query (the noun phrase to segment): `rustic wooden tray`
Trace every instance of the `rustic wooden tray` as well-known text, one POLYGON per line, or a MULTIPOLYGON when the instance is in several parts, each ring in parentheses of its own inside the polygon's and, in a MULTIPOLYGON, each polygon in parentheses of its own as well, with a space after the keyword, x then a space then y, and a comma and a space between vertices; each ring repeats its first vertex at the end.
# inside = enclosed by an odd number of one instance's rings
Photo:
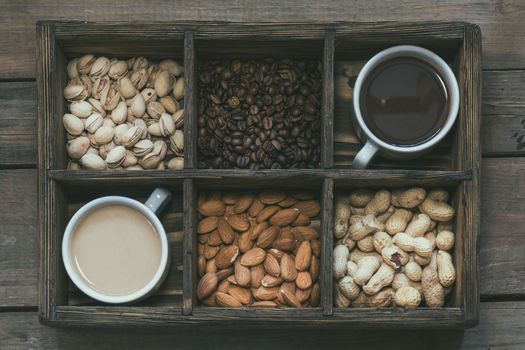
POLYGON ((267 23, 259 24, 194 22, 166 23, 113 23, 39 22, 37 26, 39 175, 38 180, 39 236, 40 245, 39 310, 41 319, 54 325, 100 326, 229 325, 266 327, 299 326, 419 328, 470 327, 476 324, 479 312, 478 263, 481 91, 481 34, 478 26, 465 23, 338 23, 318 24, 296 23, 267 23), (306 188, 315 190, 322 203, 321 305, 317 308, 245 309, 208 308, 198 305, 195 300, 196 272, 196 198, 198 191, 210 189, 306 188), (359 187, 398 187, 407 185, 444 186, 452 190, 457 213, 455 228, 457 239, 454 255, 458 276, 452 298, 445 307, 438 309, 340 309, 332 306, 333 193, 359 187), (197 168, 198 151, 196 145, 196 70, 198 61, 219 57, 298 57, 321 60, 322 64, 322 127, 320 168, 313 170, 206 170, 197 168), (140 55, 155 59, 171 57, 184 61, 186 82, 185 112, 185 169, 181 171, 167 170, 132 171, 66 171, 65 135, 61 121, 66 105, 61 94, 67 81, 65 66, 68 59, 85 53, 124 57, 140 55), (398 163, 385 159, 376 160, 370 170, 353 170, 348 167, 360 144, 350 126, 351 79, 364 62, 379 50, 398 44, 418 44, 436 52, 451 64, 457 76, 461 93, 460 115, 454 128, 446 140, 426 156, 415 161, 398 163), (61 260, 61 239, 68 219, 78 207, 96 196, 118 194, 142 200, 155 186, 164 185, 175 193, 175 201, 160 217, 168 233, 174 260, 166 281, 154 296, 137 304, 126 306, 111 306, 98 303, 80 294, 69 281, 61 260))

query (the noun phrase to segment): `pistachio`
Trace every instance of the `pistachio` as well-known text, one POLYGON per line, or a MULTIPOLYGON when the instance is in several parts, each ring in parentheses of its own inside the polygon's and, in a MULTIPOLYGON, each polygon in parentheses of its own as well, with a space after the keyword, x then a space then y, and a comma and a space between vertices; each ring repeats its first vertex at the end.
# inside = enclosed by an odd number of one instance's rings
POLYGON ((147 137, 148 133, 148 129, 145 121, 141 119, 135 119, 134 123, 132 124, 142 130, 142 133, 141 138, 143 139, 147 137))
MULTIPOLYGON (((102 94, 107 90, 109 90, 111 83, 109 77, 105 76, 101 77, 100 77, 95 80, 92 89, 92 96, 96 99, 101 99, 102 94)), ((100 101, 102 106, 104 106, 103 105, 102 101, 100 101)))
POLYGON ((124 78, 119 79, 117 83, 117 87, 121 95, 124 99, 129 99, 133 97, 137 92, 134 85, 131 80, 127 77, 122 77, 124 78))
POLYGON ((108 58, 106 57, 101 56, 94 61, 89 74, 92 79, 98 78, 103 76, 107 74, 110 68, 110 62, 108 58))
POLYGON ((167 151, 168 148, 166 142, 162 140, 158 140, 154 142, 154 146, 152 152, 158 154, 161 160, 162 160, 165 158, 167 151))
POLYGON ((97 129, 103 125, 103 116, 96 112, 92 114, 86 119, 85 118, 84 125, 85 129, 90 133, 95 133, 97 129))
POLYGON ((155 91, 157 95, 157 96, 162 97, 168 95, 171 91, 173 87, 174 82, 174 78, 172 74, 167 71, 161 71, 157 76, 154 83, 155 91))
POLYGON ((80 165, 76 162, 74 161, 69 161, 67 166, 67 170, 79 170, 81 169, 80 165))
POLYGON ((87 136, 90 142, 90 146, 97 149, 97 155, 98 153, 98 149, 99 145, 97 143, 95 139, 95 134, 89 133, 88 132, 87 136))
POLYGON ((92 92, 92 88, 93 84, 90 78, 86 75, 82 75, 77 79, 79 79, 81 84, 84 88, 86 92, 87 97, 90 97, 92 92))
POLYGON ((109 69, 108 74, 109 77, 114 80, 117 80, 123 77, 127 74, 128 70, 126 62, 118 60, 113 63, 109 69))
POLYGON ((81 135, 84 130, 84 123, 76 116, 75 115, 67 113, 63 115, 63 123, 64 127, 69 134, 74 135, 81 135))
POLYGON ((154 145, 152 141, 148 139, 143 139, 145 140, 141 140, 134 145, 133 148, 133 153, 138 157, 142 157, 149 153, 153 151, 154 145))
POLYGON ((116 125, 121 124, 125 122, 127 117, 127 106, 125 102, 124 101, 120 101, 117 106, 111 113, 111 118, 116 125))
POLYGON ((160 70, 158 65, 153 64, 149 66, 147 70, 148 74, 148 82, 146 83, 146 87, 151 88, 155 87, 154 86, 154 82, 156 78, 161 70, 160 70))
POLYGON ((113 141, 118 145, 122 145, 124 143, 124 139, 129 128, 130 127, 126 124, 121 124, 117 126, 116 125, 114 137, 113 141))
POLYGON ((70 158, 74 159, 78 159, 82 157, 87 151, 90 145, 90 141, 87 137, 83 136, 74 139, 68 142, 67 147, 67 152, 70 158))
POLYGON ((148 79, 148 75, 146 69, 142 68, 144 69, 136 70, 131 74, 131 75, 130 79, 132 83, 137 90, 141 90, 145 85, 146 84, 148 79))
POLYGON ((79 72, 78 74, 77 66, 78 58, 75 58, 70 61, 67 66, 67 72, 69 79, 73 79, 79 77, 79 72))
POLYGON ((130 108, 134 116, 138 118, 141 118, 144 114, 146 110, 146 104, 144 100, 144 97, 140 94, 136 94, 131 101, 130 108))
POLYGON ((161 161, 155 169, 160 170, 166 169, 166 167, 164 163, 164 162, 161 161))
POLYGON ((132 70, 133 68, 134 63, 136 59, 136 57, 131 57, 133 58, 128 59, 126 62, 128 70, 132 70))
POLYGON ((182 75, 184 71, 184 67, 182 66, 177 62, 171 59, 166 59, 159 63, 159 65, 160 69, 165 70, 166 70, 176 77, 178 77, 182 75))
POLYGON ((183 155, 184 145, 184 135, 182 131, 180 130, 176 130, 174 134, 170 136, 170 147, 175 154, 178 155, 182 156, 183 155))
POLYGON ((126 149, 122 146, 116 146, 110 151, 109 152, 106 157, 106 163, 109 169, 110 168, 115 168, 121 165, 124 161, 127 155, 126 149))
POLYGON ((99 156, 94 154, 88 153, 83 156, 80 160, 82 166, 88 169, 104 169, 106 168, 106 164, 104 160, 99 156))
POLYGON ((64 92, 64 97, 67 101, 71 102, 74 101, 78 101, 86 99, 88 96, 88 94, 83 85, 79 82, 78 84, 69 84, 65 87, 64 92))
POLYGON ((110 128, 115 128, 116 126, 116 125, 111 118, 107 117, 103 119, 103 126, 112 127, 110 128))
POLYGON ((124 137, 123 142, 122 144, 127 148, 129 148, 133 146, 141 139, 142 131, 141 129, 135 126, 129 128, 124 137))
POLYGON ((126 170, 143 170, 145 169, 140 166, 141 165, 135 164, 137 165, 133 165, 126 168, 126 170))
POLYGON ((77 70, 79 74, 86 74, 90 73, 92 66, 96 59, 96 57, 90 53, 79 58, 77 62, 77 70))
POLYGON ((163 136, 161 132, 159 123, 155 123, 148 126, 148 131, 151 135, 156 136, 163 136))
POLYGON ((178 103, 174 97, 169 95, 167 96, 161 97, 159 101, 166 111, 173 114, 173 113, 177 112, 178 108, 179 108, 178 103))
POLYGON ((100 96, 100 101, 102 105, 106 110, 107 111, 113 110, 118 104, 121 99, 121 97, 115 84, 110 84, 109 88, 102 91, 101 95, 100 96))
POLYGON ((126 150, 126 155, 123 162, 122 162, 121 166, 127 168, 131 166, 136 165, 138 161, 136 157, 132 151, 126 150))
POLYGON ((70 112, 80 118, 85 118, 89 117, 92 113, 92 106, 89 102, 85 101, 75 101, 70 104, 70 112))
POLYGON ((109 142, 100 146, 98 150, 98 154, 105 160, 110 151, 116 147, 116 144, 112 141, 109 142))
POLYGON ((92 106, 92 111, 93 113, 97 113, 104 117, 106 116, 106 112, 104 108, 102 106, 99 100, 98 100, 94 98, 89 98, 88 101, 92 106))
POLYGON ((162 114, 166 112, 165 108, 164 108, 160 102, 152 101, 147 104, 147 112, 150 117, 155 119, 159 119, 162 114))
POLYGON ((149 64, 149 63, 148 59, 142 56, 138 56, 134 61, 132 68, 132 70, 136 71, 142 69, 147 69, 149 64))
POLYGON ((141 91, 142 96, 144 97, 145 103, 148 103, 156 100, 157 98, 157 94, 156 94, 154 89, 150 88, 146 88, 141 91))
POLYGON ((98 155, 99 153, 98 149, 94 148, 95 147, 90 146, 87 151, 86 153, 90 153, 98 155))
POLYGON ((176 128, 181 128, 184 124, 184 109, 180 109, 173 114, 173 120, 176 128))
POLYGON ((140 165, 145 169, 155 169, 161 161, 160 156, 157 154, 152 152, 147 154, 144 157, 138 161, 139 165, 140 165))
POLYGON ((168 163, 168 168, 171 169, 180 170, 184 168, 184 159, 181 157, 173 157, 168 163))
POLYGON ((95 133, 95 141, 99 146, 105 144, 109 142, 113 139, 115 129, 112 127, 107 126, 103 126, 99 128, 98 128, 95 133))
POLYGON ((172 135, 175 131, 175 124, 173 120, 171 115, 167 113, 163 113, 160 118, 159 121, 159 127, 160 131, 163 136, 168 136, 172 135))
POLYGON ((181 100, 184 96, 184 87, 185 89, 184 81, 184 77, 180 77, 182 78, 177 79, 173 86, 173 96, 174 96, 176 100, 181 100))

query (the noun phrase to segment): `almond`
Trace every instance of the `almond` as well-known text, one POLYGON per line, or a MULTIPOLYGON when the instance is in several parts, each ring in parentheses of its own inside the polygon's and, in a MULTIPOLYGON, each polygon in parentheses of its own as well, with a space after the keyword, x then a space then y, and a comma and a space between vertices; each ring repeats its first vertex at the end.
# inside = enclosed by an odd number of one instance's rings
POLYGON ((292 258, 288 254, 284 254, 281 260, 280 264, 281 276, 284 280, 289 282, 295 280, 297 276, 297 271, 295 267, 295 264, 292 258))
POLYGON ((291 293, 289 290, 281 288, 280 291, 281 294, 283 298, 286 303, 287 304, 292 307, 301 307, 301 305, 297 298, 296 298, 295 294, 291 293))
POLYGON ((297 277, 295 281, 296 284, 299 289, 306 289, 312 286, 312 279, 308 271, 302 271, 297 274, 297 277))
POLYGON ((233 192, 227 192, 222 195, 222 200, 225 204, 230 205, 235 205, 238 201, 240 197, 239 193, 233 192))
POLYGON ((238 242, 239 247, 242 253, 245 253, 251 249, 252 249, 254 243, 250 238, 250 231, 246 231, 240 235, 238 242))
POLYGON ((299 214, 300 214, 300 211, 296 208, 290 208, 286 209, 283 209, 278 211, 270 218, 269 223, 272 225, 276 225, 280 227, 287 226, 294 222, 299 214))
POLYGON ((301 243, 305 240, 302 234, 299 232, 295 230, 291 230, 290 228, 290 232, 291 238, 293 238, 297 243, 301 243))
POLYGON ((225 269, 231 266, 236 259, 239 254, 239 247, 235 245, 231 245, 221 249, 218 253, 215 258, 215 262, 216 266, 220 269, 225 269))
POLYGON ((309 217, 302 213, 299 213, 299 214, 296 219, 292 224, 292 226, 306 226, 310 225, 311 221, 309 217))
POLYGON ((315 307, 316 307, 319 305, 320 297, 320 286, 319 282, 318 282, 313 285, 312 290, 310 294, 310 306, 315 307))
POLYGON ((257 301, 250 305, 251 307, 258 308, 272 308, 277 307, 277 304, 275 302, 271 301, 257 301))
POLYGON ((216 307, 217 305, 216 301, 215 300, 215 294, 213 293, 208 297, 202 300, 201 301, 203 305, 210 307, 216 307))
POLYGON ((249 209, 252 204, 255 197, 251 194, 242 194, 235 204, 233 210, 236 214, 242 213, 249 209))
POLYGON ((199 223, 197 229, 198 234, 205 234, 210 232, 216 229, 217 227, 218 222, 218 218, 214 216, 210 216, 210 217, 203 218, 199 223))
POLYGON ((228 275, 227 281, 231 284, 238 285, 237 281, 235 277, 235 275, 230 275, 229 277, 228 275))
POLYGON ((295 232, 300 234, 303 236, 304 240, 310 240, 319 238, 319 234, 316 230, 311 227, 307 226, 298 226, 292 228, 292 232, 295 232))
POLYGON ((219 270, 221 271, 216 272, 217 277, 219 281, 223 281, 224 280, 228 277, 232 275, 234 272, 234 271, 233 267, 228 267, 230 268, 219 270))
POLYGON ((252 299, 252 295, 249 289, 244 288, 239 286, 233 285, 230 284, 228 288, 228 294, 235 298, 235 299, 239 301, 244 305, 251 303, 252 299))
POLYGON ((239 286, 241 286, 245 287, 249 286, 251 280, 251 276, 250 269, 247 267, 243 266, 240 262, 241 261, 237 261, 234 266, 235 266, 234 271, 236 280, 239 286))
POLYGON ((204 216, 220 216, 224 215, 225 211, 226 208, 224 203, 220 200, 209 200, 200 204, 198 208, 199 213, 204 216))
POLYGON ((292 251, 296 248, 295 241, 292 239, 277 239, 279 240, 275 240, 272 244, 272 248, 284 251, 292 251))
POLYGON ((283 280, 281 277, 276 277, 269 275, 267 275, 263 278, 262 282, 262 286, 265 287, 273 287, 278 286, 282 284, 283 280))
POLYGON ((218 230, 213 230, 208 239, 207 244, 211 246, 218 246, 222 244, 223 242, 220 235, 219 234, 218 230))
POLYGON ((320 210, 320 206, 318 201, 314 200, 308 200, 306 201, 300 201, 295 204, 294 207, 298 209, 304 214, 310 218, 316 217, 319 214, 320 210))
POLYGON ((275 256, 271 254, 267 254, 263 264, 264 270, 265 268, 266 273, 275 277, 279 277, 280 275, 280 265, 278 261, 275 257, 275 256))
POLYGON ((313 288, 309 288, 304 290, 302 289, 297 289, 295 295, 298 300, 300 303, 304 303, 307 302, 310 297, 312 289, 313 288))
POLYGON ((241 264, 245 266, 249 266, 249 267, 261 264, 264 260, 266 256, 266 252, 263 249, 255 247, 257 248, 253 248, 245 253, 241 258, 241 264))
POLYGON ((257 265, 250 268, 251 282, 250 282, 252 287, 254 288, 258 288, 262 286, 262 280, 265 276, 265 272, 262 265, 257 265))
POLYGON ((251 234, 250 239, 253 240, 257 239, 260 234, 270 226, 266 220, 255 225, 251 234))
POLYGON ((217 272, 217 266, 215 264, 215 259, 211 259, 207 261, 206 268, 206 272, 217 272))
POLYGON ((295 259, 295 266, 298 271, 304 271, 308 269, 310 265, 312 257, 312 253, 311 248, 310 241, 303 241, 299 247, 295 259))
POLYGON ((208 260, 209 260, 215 257, 221 248, 218 246, 211 246, 206 244, 204 250, 204 257, 208 260))
MULTIPOLYGON (((206 244, 199 243, 198 246, 198 255, 204 255, 205 245, 206 244)), ((205 241, 204 243, 206 243, 205 241)))
POLYGON ((217 292, 215 295, 216 302, 219 306, 226 307, 242 307, 242 305, 240 301, 230 295, 225 293, 217 292))
POLYGON ((280 207, 275 205, 273 206, 268 206, 261 210, 257 216, 256 219, 258 224, 259 223, 265 221, 266 221, 280 209, 280 207))
POLYGON ((248 210, 249 215, 252 217, 257 217, 264 207, 264 204, 257 198, 255 198, 252 203, 249 209, 248 210))
POLYGON ((217 292, 220 292, 227 293, 229 285, 230 285, 229 281, 226 279, 224 279, 224 280, 220 282, 217 288, 217 292))
POLYGON ((275 226, 271 226, 262 232, 259 236, 257 240, 257 246, 261 247, 262 248, 266 248, 270 247, 273 242, 276 238, 280 231, 279 227, 275 226))
POLYGON ((268 190, 261 193, 258 196, 260 200, 263 204, 270 205, 275 204, 281 201, 286 198, 286 193, 285 193, 281 191, 268 190))
POLYGON ((229 224, 222 218, 218 220, 217 225, 217 230, 220 237, 225 244, 231 244, 233 241, 235 237, 235 233, 229 224))
POLYGON ((204 299, 216 290, 218 282, 218 280, 216 274, 212 272, 209 272, 204 275, 200 280, 197 286, 196 292, 198 300, 202 300, 204 299))
POLYGON ((278 249, 272 248, 268 250, 268 253, 275 257, 276 258, 279 263, 282 257, 285 253, 278 249))
POLYGON ((295 198, 291 196, 286 196, 283 200, 278 203, 279 206, 283 208, 287 208, 292 206, 299 201, 295 198))
POLYGON ((201 276, 205 274, 206 270, 206 264, 207 262, 205 257, 201 255, 198 258, 198 272, 199 276, 201 276))
POLYGON ((312 251, 315 256, 319 258, 321 253, 321 249, 320 244, 318 240, 311 240, 311 245, 312 251))
POLYGON ((286 302, 284 299, 282 291, 285 290, 289 292, 290 293, 295 295, 297 288, 294 282, 283 282, 283 283, 280 287, 278 293, 278 301, 284 306, 286 306, 287 303, 286 302))
POLYGON ((200 234, 199 236, 198 234, 198 238, 199 244, 200 242, 202 246, 204 246, 205 242, 206 244, 210 234, 200 234))
POLYGON ((318 279, 320 271, 319 259, 317 257, 313 256, 311 260, 309 271, 313 281, 315 282, 318 279))
POLYGON ((229 225, 233 229, 240 232, 243 232, 249 229, 250 225, 248 220, 243 216, 235 214, 234 215, 230 215, 226 217, 226 220, 229 225))
MULTIPOLYGON (((280 233, 278 237, 278 239, 290 239, 295 240, 295 238, 291 231, 291 228, 289 227, 283 227, 282 229, 281 227, 280 233)), ((301 235, 301 241, 303 240, 301 235)))
POLYGON ((264 287, 260 287, 255 291, 254 297, 258 300, 264 300, 268 301, 269 300, 273 300, 277 298, 278 291, 278 287, 274 287, 268 288, 264 287))

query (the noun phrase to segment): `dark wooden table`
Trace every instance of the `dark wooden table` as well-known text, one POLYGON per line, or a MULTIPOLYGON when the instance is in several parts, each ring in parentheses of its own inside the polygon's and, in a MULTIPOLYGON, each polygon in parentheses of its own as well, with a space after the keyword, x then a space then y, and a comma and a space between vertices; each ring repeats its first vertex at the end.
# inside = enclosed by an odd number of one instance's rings
POLYGON ((525 169, 525 2, 518 0, 453 0, 433 2, 405 0, 391 1, 353 0, 298 1, 228 1, 190 0, 173 2, 160 0, 136 1, 84 1, 60 0, 49 4, 44 1, 3 0, 0 4, 0 349, 92 349, 96 348, 157 349, 179 346, 185 348, 278 348, 285 347, 326 349, 343 347, 366 348, 500 348, 525 349, 525 178, 521 173, 525 169), (40 19, 103 21, 130 20, 142 21, 210 20, 249 21, 400 21, 462 20, 480 24, 483 35, 483 148, 480 265, 481 314, 479 326, 466 331, 383 331, 379 330, 335 332, 304 330, 237 331, 233 329, 201 329, 196 327, 179 331, 172 329, 157 330, 57 329, 39 324, 36 311, 37 251, 36 213, 36 143, 35 38, 35 22, 40 19))

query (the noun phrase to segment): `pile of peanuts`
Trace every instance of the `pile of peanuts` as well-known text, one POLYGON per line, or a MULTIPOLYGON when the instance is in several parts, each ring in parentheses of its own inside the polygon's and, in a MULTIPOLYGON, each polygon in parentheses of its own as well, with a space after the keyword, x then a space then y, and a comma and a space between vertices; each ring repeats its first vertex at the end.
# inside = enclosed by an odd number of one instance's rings
POLYGON ((341 196, 336 199, 334 228, 335 246, 333 254, 333 273, 335 281, 334 294, 336 307, 400 307, 413 308, 425 305, 432 308, 443 307, 447 296, 452 290, 457 276, 450 251, 454 246, 455 236, 452 230, 452 221, 455 213, 453 208, 448 204, 449 194, 445 189, 432 189, 428 191, 423 188, 415 188, 389 190, 383 189, 376 191, 361 189, 351 192, 349 196, 341 196))

